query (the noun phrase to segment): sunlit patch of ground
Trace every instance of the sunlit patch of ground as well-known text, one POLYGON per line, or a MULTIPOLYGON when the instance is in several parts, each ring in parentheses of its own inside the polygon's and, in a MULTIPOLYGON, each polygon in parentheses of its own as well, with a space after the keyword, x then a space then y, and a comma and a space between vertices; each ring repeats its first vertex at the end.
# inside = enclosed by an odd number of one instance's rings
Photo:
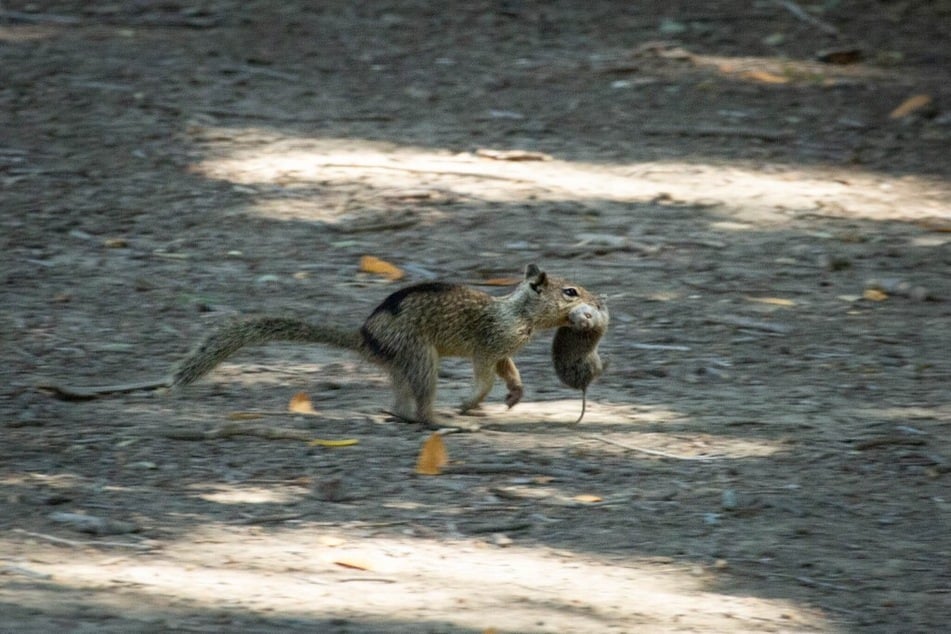
POLYGON ((103 610, 122 611, 127 617, 147 620, 161 614, 196 610, 235 611, 293 618, 342 618, 352 621, 390 619, 419 625, 451 615, 453 625, 481 630, 494 627, 499 631, 601 631, 617 622, 642 631, 696 629, 755 631, 767 626, 791 630, 836 630, 815 611, 792 601, 719 593, 711 583, 714 573, 632 556, 622 561, 601 560, 547 548, 515 547, 502 548, 477 540, 440 540, 372 535, 373 529, 350 531, 301 524, 298 528, 262 531, 257 528, 206 526, 156 551, 139 554, 55 548, 31 542, 30 538, 4 540, 8 577, 30 584, 8 584, 0 590, 0 599, 38 608, 56 600, 57 593, 83 593, 86 604, 99 604, 103 610))
MULTIPOLYGON (((454 195, 501 202, 524 200, 547 201, 590 199, 623 202, 659 201, 663 204, 703 205, 732 231, 781 226, 794 216, 805 214, 832 217, 911 221, 930 217, 951 217, 947 183, 923 177, 896 178, 862 170, 841 171, 841 177, 831 179, 827 169, 772 165, 769 171, 739 164, 709 164, 672 161, 630 164, 599 164, 561 160, 535 161, 499 161, 468 154, 457 154, 348 139, 329 139, 287 142, 273 135, 270 142, 251 149, 211 151, 211 157, 193 166, 194 171, 206 177, 225 180, 262 195, 255 208, 261 215, 332 222, 349 208, 345 202, 329 206, 300 195, 297 190, 304 185, 343 189, 356 183, 376 190, 381 198, 428 192, 432 195, 454 195)), ((223 134, 229 137, 248 132, 223 134)))

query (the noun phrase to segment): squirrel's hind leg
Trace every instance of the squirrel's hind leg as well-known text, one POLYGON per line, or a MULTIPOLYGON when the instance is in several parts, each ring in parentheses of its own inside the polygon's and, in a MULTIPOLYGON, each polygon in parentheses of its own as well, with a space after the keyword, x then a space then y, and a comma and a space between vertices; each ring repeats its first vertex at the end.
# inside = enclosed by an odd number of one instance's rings
POLYGON ((434 408, 439 360, 435 350, 431 350, 423 346, 407 346, 406 350, 395 356, 395 360, 387 364, 391 378, 395 397, 394 412, 398 417, 428 425, 434 424, 434 408))

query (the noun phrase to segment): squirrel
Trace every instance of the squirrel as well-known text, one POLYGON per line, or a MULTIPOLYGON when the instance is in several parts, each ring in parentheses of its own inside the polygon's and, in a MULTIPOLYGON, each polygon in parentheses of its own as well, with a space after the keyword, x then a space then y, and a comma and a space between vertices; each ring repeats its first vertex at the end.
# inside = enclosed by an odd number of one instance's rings
POLYGON ((604 365, 598 353, 597 347, 607 328, 609 321, 609 314, 605 301, 599 297, 592 303, 584 303, 577 306, 569 312, 569 325, 562 326, 557 329, 552 344, 552 358, 556 373, 564 385, 582 390, 582 410, 575 424, 579 424, 585 414, 587 389, 591 382, 603 373, 604 365))
POLYGON ((535 263, 526 266, 524 278, 512 293, 500 298, 464 285, 435 281, 425 282, 399 289, 380 302, 358 330, 286 317, 254 317, 233 322, 202 340, 166 379, 100 387, 42 386, 59 397, 75 399, 95 398, 101 394, 187 385, 199 379, 239 349, 250 345, 282 340, 326 344, 356 351, 389 372, 395 397, 393 412, 397 417, 431 426, 435 425, 433 410, 440 357, 466 357, 472 359, 475 380, 472 393, 461 405, 462 413, 478 407, 490 390, 497 375, 505 381, 508 392, 504 401, 510 409, 521 400, 524 391, 520 374, 511 357, 539 330, 570 326, 572 311, 586 305, 598 304, 594 295, 581 286, 542 271, 535 263))

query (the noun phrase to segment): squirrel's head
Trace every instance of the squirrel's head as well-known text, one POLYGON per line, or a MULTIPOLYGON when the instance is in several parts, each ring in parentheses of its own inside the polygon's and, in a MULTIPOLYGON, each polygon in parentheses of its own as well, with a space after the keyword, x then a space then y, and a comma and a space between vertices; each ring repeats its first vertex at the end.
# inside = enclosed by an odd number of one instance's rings
POLYGON ((571 324, 572 311, 582 305, 599 306, 600 302, 597 297, 579 285, 562 278, 549 275, 534 264, 529 264, 525 270, 525 278, 519 289, 525 296, 534 314, 539 328, 554 328, 571 324))

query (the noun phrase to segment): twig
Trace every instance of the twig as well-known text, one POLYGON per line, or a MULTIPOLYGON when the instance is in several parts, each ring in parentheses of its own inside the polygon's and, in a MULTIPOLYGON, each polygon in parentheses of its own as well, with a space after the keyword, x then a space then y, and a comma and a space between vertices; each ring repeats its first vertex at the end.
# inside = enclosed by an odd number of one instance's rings
POLYGON ((897 435, 888 435, 869 438, 855 443, 854 449, 861 451, 889 445, 902 445, 915 446, 926 445, 927 441, 922 438, 897 435))
POLYGON ((237 524, 244 525, 267 524, 296 520, 305 517, 309 513, 296 513, 292 514, 288 514, 266 515, 251 517, 243 519, 237 522, 237 524))
POLYGON ((800 7, 800 6, 791 0, 775 0, 776 4, 784 8, 796 17, 802 21, 815 26, 827 34, 838 37, 842 34, 837 28, 813 16, 800 7))
POLYGON ((162 15, 147 15, 136 19, 125 19, 121 18, 115 19, 106 19, 106 23, 121 25, 125 25, 149 27, 167 27, 171 28, 182 27, 201 29, 213 28, 221 24, 221 20, 216 16, 208 16, 162 15))
POLYGON ((255 74, 277 79, 289 81, 300 81, 299 75, 273 69, 245 64, 236 64, 238 65, 225 66, 221 69, 226 72, 255 74))
POLYGON ((351 225, 346 227, 333 226, 331 230, 340 233, 352 234, 357 233, 374 233, 378 232, 400 230, 419 224, 420 218, 413 216, 406 219, 355 226, 351 225))
POLYGON ((159 378, 121 384, 96 386, 79 386, 48 384, 36 385, 37 389, 59 399, 77 401, 94 399, 107 394, 124 393, 136 391, 148 391, 171 387, 171 381, 167 378, 159 378))
POLYGON ((76 25, 81 23, 81 19, 73 16, 50 14, 33 13, 0 9, 0 18, 4 21, 21 22, 39 24, 76 25))
POLYGON ((615 445, 629 450, 650 455, 678 460, 689 461, 707 462, 719 459, 718 457, 708 456, 687 456, 672 454, 666 452, 644 448, 613 440, 603 436, 597 435, 588 435, 589 438, 609 444, 615 445))
POLYGON ((629 347, 636 349, 645 350, 668 351, 689 351, 692 349, 688 346, 682 345, 657 344, 635 343, 637 342, 628 344, 629 347))
POLYGON ((82 541, 84 540, 72 540, 58 537, 51 535, 29 531, 22 529, 13 529, 14 532, 59 544, 77 547, 95 546, 100 547, 115 547, 130 548, 144 550, 151 550, 153 546, 146 544, 137 543, 96 540, 82 541))
POLYGON ((804 576, 795 576, 794 578, 797 582, 806 587, 817 587, 830 589, 840 591, 851 591, 853 588, 827 582, 820 581, 804 576))
POLYGON ((523 531, 533 528, 535 524, 530 521, 514 521, 512 522, 506 522, 486 524, 462 527, 464 531, 469 534, 502 533, 523 531))
POLYGON ((514 182, 534 184, 539 184, 534 180, 480 172, 445 170, 437 170, 389 165, 367 164, 327 163, 315 164, 315 167, 323 168, 372 169, 389 170, 420 174, 431 175, 456 176, 478 178, 489 180, 497 180, 509 182, 514 182))
POLYGON ((177 440, 209 440, 225 438, 232 438, 238 436, 252 436, 272 440, 291 440, 308 441, 312 440, 312 435, 305 431, 293 429, 287 429, 258 426, 250 426, 233 423, 229 423, 210 430, 204 431, 184 428, 167 430, 162 432, 163 436, 177 440))
POLYGON ((394 116, 383 114, 377 114, 334 116, 299 116, 236 110, 221 108, 211 108, 189 109, 174 103, 159 101, 148 101, 143 103, 143 107, 150 107, 179 114, 199 113, 211 116, 218 117, 273 121, 280 123, 317 123, 339 121, 391 121, 394 116))
POLYGON ((726 126, 649 126, 641 128, 642 133, 648 135, 703 136, 728 136, 744 138, 754 138, 769 141, 779 141, 791 139, 795 136, 792 131, 734 127, 726 126))
POLYGON ((787 325, 748 318, 740 316, 725 315, 708 317, 704 320, 709 323, 728 325, 749 329, 758 330, 776 334, 788 334, 792 329, 787 325))
POLYGON ((533 474, 544 475, 558 478, 573 479, 578 477, 579 473, 570 470, 546 468, 528 464, 500 463, 482 463, 478 464, 450 464, 442 469, 443 474, 459 475, 490 475, 533 474))

